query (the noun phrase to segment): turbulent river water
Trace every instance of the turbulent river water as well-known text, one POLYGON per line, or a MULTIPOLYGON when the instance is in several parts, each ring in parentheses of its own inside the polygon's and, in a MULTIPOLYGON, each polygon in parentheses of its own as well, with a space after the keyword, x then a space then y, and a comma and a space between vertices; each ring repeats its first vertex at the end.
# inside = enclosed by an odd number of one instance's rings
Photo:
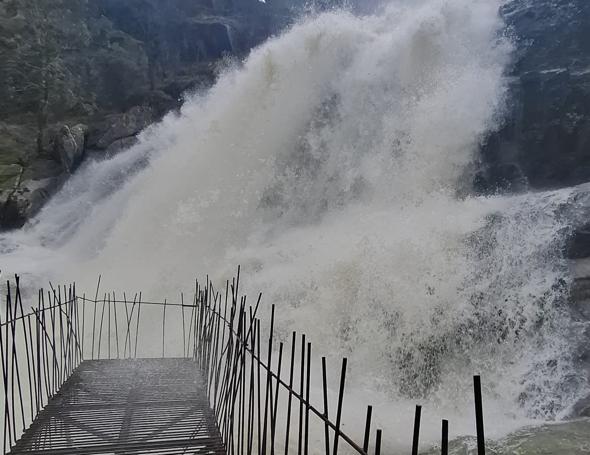
MULTIPOLYGON (((143 290, 145 296, 173 296, 190 287, 194 276, 207 273, 216 278, 228 277, 241 263, 247 293, 263 292, 265 302, 277 304, 278 332, 287 337, 291 330, 306 331, 319 352, 329 353, 333 361, 346 354, 352 367, 351 389, 355 403, 377 402, 375 414, 387 433, 387 447, 407 447, 414 403, 424 404, 424 442, 438 438, 440 417, 450 418, 452 436, 473 434, 472 374, 483 375, 487 434, 496 440, 523 426, 563 418, 574 401, 585 392, 572 361, 569 317, 563 306, 569 282, 563 247, 570 226, 556 211, 569 198, 569 190, 504 197, 470 197, 469 176, 486 135, 501 125, 508 94, 505 73, 513 49, 498 13, 500 0, 400 0, 391 2, 375 15, 358 17, 342 10, 307 18, 255 49, 242 64, 227 68, 211 90, 191 96, 180 110, 142 133, 139 145, 110 159, 88 162, 23 230, 2 237, 2 269, 23 274, 23 281, 77 281, 80 288, 92 289, 99 274, 108 289, 143 290)), ((349 409, 348 426, 354 426, 358 417, 349 409)))

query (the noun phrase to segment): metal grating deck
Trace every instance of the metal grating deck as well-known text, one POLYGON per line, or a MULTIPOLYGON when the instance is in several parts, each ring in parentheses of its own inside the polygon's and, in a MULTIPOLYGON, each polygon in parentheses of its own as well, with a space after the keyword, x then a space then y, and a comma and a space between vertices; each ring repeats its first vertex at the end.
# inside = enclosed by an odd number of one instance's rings
POLYGON ((94 360, 82 362, 49 403, 38 415, 34 422, 12 449, 10 454, 117 454, 224 454, 225 450, 208 401, 203 381, 195 363, 189 359, 138 359, 134 360, 94 360))

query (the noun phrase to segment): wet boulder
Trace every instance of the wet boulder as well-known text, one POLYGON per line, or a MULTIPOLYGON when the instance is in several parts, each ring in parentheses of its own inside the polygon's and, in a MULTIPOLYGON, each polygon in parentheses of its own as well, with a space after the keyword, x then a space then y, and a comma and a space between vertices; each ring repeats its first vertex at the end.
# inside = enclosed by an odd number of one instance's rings
POLYGON ((121 114, 113 114, 109 116, 102 122, 94 126, 93 130, 89 132, 88 143, 88 147, 92 149, 105 150, 118 141, 125 139, 133 138, 140 132, 153 122, 156 118, 154 111, 150 106, 135 106, 126 112, 121 114))
POLYGON ((87 130, 86 125, 78 124, 70 128, 66 125, 61 126, 55 135, 53 141, 53 154, 55 159, 62 164, 64 172, 71 173, 80 163, 84 157, 85 147, 85 138, 87 130))
POLYGON ((51 159, 40 158, 21 170, 11 187, 0 192, 0 226, 4 229, 12 229, 21 227, 40 210, 49 198, 64 182, 68 174, 64 173, 61 163, 51 159))

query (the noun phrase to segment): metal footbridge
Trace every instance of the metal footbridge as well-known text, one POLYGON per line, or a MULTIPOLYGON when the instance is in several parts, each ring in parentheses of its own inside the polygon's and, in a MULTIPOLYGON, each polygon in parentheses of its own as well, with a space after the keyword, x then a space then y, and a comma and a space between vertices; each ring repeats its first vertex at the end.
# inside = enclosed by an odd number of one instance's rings
POLYGON ((225 448, 206 395, 204 383, 194 362, 189 359, 171 359, 95 360, 83 361, 61 387, 12 449, 11 453, 44 455, 55 454, 184 454, 188 453, 211 454, 225 454, 225 448))
MULTIPOLYGON (((377 455, 385 451, 382 429, 374 429, 373 408, 368 405, 362 412, 363 426, 347 424, 344 413, 347 360, 335 365, 325 357, 315 357, 306 335, 293 332, 286 340, 274 333, 275 307, 271 305, 269 322, 262 324, 258 316, 261 294, 252 306, 239 292, 239 267, 237 276, 219 292, 208 279, 203 287, 197 281, 192 301, 171 303, 144 301, 140 293, 128 298, 105 292, 99 299, 99 285, 93 299, 77 294, 74 286, 52 288, 48 293, 40 290, 34 304, 24 303, 18 279, 6 283, 6 302, 0 327, 0 347, 3 390, 3 453, 41 455, 157 454, 306 455, 310 453, 377 455)), ((477 375, 474 380, 477 455, 485 454, 480 382, 477 375)), ((422 407, 417 405, 413 417, 412 454, 418 454, 422 407)), ((448 454, 448 421, 442 420, 440 454, 448 454)))

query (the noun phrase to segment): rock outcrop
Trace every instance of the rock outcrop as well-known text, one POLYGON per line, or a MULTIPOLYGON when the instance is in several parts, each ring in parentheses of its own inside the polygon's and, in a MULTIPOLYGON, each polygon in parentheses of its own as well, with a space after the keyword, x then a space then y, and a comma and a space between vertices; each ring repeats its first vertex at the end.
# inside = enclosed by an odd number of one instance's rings
POLYGON ((93 128, 88 137, 88 148, 92 150, 107 150, 110 148, 111 153, 114 149, 121 150, 125 144, 132 144, 135 136, 158 118, 152 108, 148 106, 137 106, 124 113, 108 115, 103 121, 96 124, 93 128))
POLYGON ((70 128, 68 125, 63 125, 53 139, 53 150, 55 160, 61 163, 65 173, 70 173, 77 167, 84 157, 85 147, 85 140, 87 129, 86 125, 78 124, 70 128))
POLYGON ((482 168, 476 179, 476 189, 481 192, 518 191, 528 188, 543 189, 571 186, 590 181, 590 2, 582 0, 514 0, 503 6, 502 12, 516 47, 513 65, 510 71, 511 80, 508 117, 502 129, 490 137, 482 150, 482 168))

